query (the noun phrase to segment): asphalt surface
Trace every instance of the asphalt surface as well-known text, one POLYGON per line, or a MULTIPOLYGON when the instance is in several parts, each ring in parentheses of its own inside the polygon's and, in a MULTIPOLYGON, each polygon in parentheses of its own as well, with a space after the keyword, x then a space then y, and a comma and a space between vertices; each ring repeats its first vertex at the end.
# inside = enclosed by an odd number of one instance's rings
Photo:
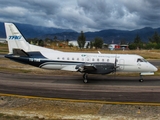
MULTIPOLYGON (((117 77, 104 75, 89 75, 89 83, 85 84, 83 82, 82 78, 82 74, 78 74, 77 76, 73 75, 64 76, 60 76, 52 75, 54 76, 34 75, 24 74, 6 73, 0 72, 0 93, 16 94, 21 95, 39 96, 41 97, 62 98, 72 99, 93 100, 117 101, 130 102, 160 102, 160 77, 152 76, 144 76, 144 82, 140 83, 139 81, 138 83, 139 77, 140 76, 134 77, 117 77)), ((160 60, 148 60, 149 62, 158 67, 160 66, 160 60)), ((4 57, 4 55, 0 55, 0 57, 4 57)))
POLYGON ((110 101, 137 102, 160 102, 160 77, 152 76, 147 77, 149 76, 144 77, 145 82, 138 82, 139 76, 135 77, 118 77, 103 75, 89 75, 89 83, 85 84, 83 83, 82 78, 82 74, 74 75, 59 76, 53 75, 48 76, 40 75, 21 74, 11 73, 6 73, 0 72, 0 93, 15 94, 21 95, 38 96, 42 97, 59 98, 73 99, 88 100, 101 100, 110 101))
POLYGON ((148 60, 148 62, 149 62, 157 67, 160 67, 160 60, 148 60))

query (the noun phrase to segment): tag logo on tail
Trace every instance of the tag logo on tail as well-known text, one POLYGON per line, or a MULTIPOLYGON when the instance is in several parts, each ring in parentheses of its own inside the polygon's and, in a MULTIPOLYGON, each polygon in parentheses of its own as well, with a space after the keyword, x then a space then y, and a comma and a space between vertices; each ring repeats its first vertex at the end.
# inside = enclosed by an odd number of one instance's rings
POLYGON ((22 36, 9 36, 9 40, 17 40, 21 39, 22 36))

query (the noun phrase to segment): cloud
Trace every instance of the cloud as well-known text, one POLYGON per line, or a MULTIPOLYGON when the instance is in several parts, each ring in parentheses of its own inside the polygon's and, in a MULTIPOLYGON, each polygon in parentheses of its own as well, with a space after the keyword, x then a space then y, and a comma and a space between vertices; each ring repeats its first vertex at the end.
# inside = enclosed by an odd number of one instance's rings
POLYGON ((136 0, 132 1, 132 5, 129 1, 125 0, 123 2, 126 7, 128 11, 129 12, 133 14, 134 12, 137 16, 138 17, 140 18, 135 22, 135 21, 132 21, 136 23, 137 26, 145 27, 143 26, 158 27, 160 26, 159 17, 160 19, 160 12, 158 12, 160 9, 160 1, 158 0, 152 0, 154 1, 146 0, 140 0, 142 1, 136 0))
POLYGON ((85 15, 92 19, 95 23, 95 25, 93 26, 88 26, 90 27, 94 27, 94 29, 103 29, 105 26, 105 29, 116 29, 120 27, 122 27, 122 29, 133 27, 136 26, 133 24, 133 20, 137 20, 138 19, 138 15, 137 17, 136 13, 131 13, 128 11, 127 10, 126 6, 124 6, 121 2, 117 3, 116 0, 109 1, 103 0, 95 1, 88 5, 85 0, 79 0, 78 4, 80 8, 81 6, 85 12, 85 15), (127 27, 128 26, 130 27, 127 27))
POLYGON ((84 31, 95 31, 105 29, 112 29, 131 30, 148 26, 149 27, 159 27, 160 25, 159 19, 160 19, 160 0, 135 0, 131 1, 125 0, 91 0, 93 1, 87 0, 62 0, 64 1, 51 0, 0 0, 0 8, 1 6, 0 13, 0 21, 5 22, 5 21, 10 22, 15 22, 24 23, 43 26, 54 27, 60 28, 73 29, 79 32, 83 30, 84 31))

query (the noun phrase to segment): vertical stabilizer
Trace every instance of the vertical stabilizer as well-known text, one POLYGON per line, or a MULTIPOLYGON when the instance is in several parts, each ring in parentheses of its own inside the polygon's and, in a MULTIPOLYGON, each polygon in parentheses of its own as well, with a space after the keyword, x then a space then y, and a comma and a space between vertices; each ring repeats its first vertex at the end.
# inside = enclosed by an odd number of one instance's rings
POLYGON ((26 41, 22 35, 13 23, 5 23, 5 27, 7 39, 9 49, 9 53, 13 53, 13 49, 23 49, 25 51, 29 51, 30 49, 30 44, 26 41))
POLYGON ((13 50, 16 49, 21 49, 26 52, 36 51, 40 51, 40 52, 44 51, 51 52, 60 52, 52 49, 46 48, 39 46, 33 45, 28 43, 17 28, 13 23, 4 23, 5 25, 6 34, 7 38, 6 39, 8 43, 9 53, 9 54, 13 54, 13 50))

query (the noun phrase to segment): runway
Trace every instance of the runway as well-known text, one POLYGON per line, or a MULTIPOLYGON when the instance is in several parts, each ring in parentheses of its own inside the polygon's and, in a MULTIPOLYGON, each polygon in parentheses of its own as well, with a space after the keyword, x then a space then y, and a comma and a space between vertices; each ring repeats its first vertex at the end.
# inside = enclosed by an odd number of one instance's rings
POLYGON ((15 94, 19 95, 36 96, 54 98, 76 99, 81 100, 100 100, 105 101, 132 102, 160 102, 160 78, 155 76, 149 76, 144 77, 145 82, 141 82, 143 83, 138 82, 139 76, 135 77, 119 77, 96 75, 89 75, 89 81, 90 81, 87 85, 82 82, 82 74, 72 75, 58 76, 54 75, 50 75, 46 76, 42 75, 25 74, 9 73, 1 72, 0 75, 0 93, 15 94))

